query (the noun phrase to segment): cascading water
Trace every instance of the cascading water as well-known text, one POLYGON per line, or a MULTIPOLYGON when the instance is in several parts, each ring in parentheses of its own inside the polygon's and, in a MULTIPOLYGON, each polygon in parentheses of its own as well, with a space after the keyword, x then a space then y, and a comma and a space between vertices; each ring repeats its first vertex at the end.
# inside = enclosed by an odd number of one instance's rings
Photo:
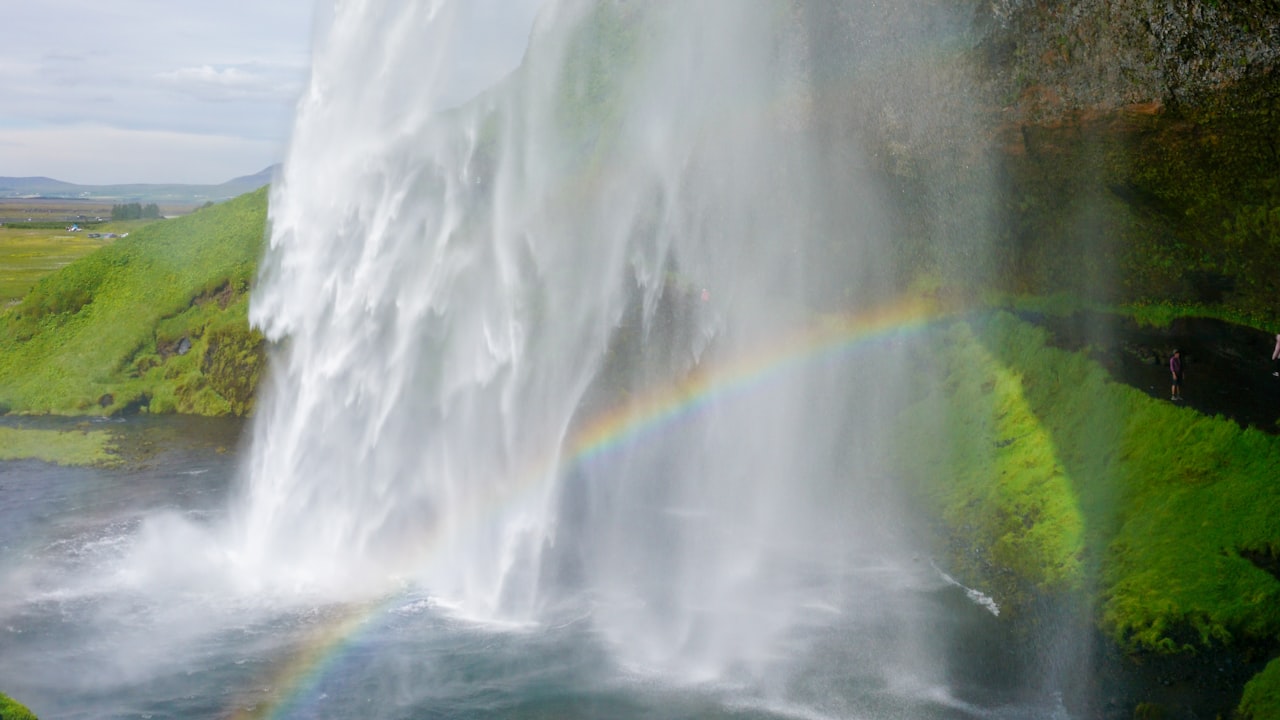
POLYGON ((811 120, 816 70, 804 8, 788 3, 657 4, 559 2, 544 9, 523 66, 499 86, 458 109, 442 111, 433 88, 450 24, 451 4, 339 3, 300 109, 290 156, 271 197, 271 240, 251 317, 279 347, 256 425, 240 527, 244 561, 298 583, 369 590, 389 580, 419 584, 474 617, 528 620, 564 604, 591 607, 593 623, 637 664, 715 675, 730 667, 751 667, 781 653, 779 638, 814 609, 839 607, 843 566, 875 512, 863 513, 883 472, 874 464, 888 442, 879 420, 903 387, 899 360, 888 345, 850 366, 814 363, 678 414, 639 442, 587 460, 580 437, 597 417, 700 374, 768 350, 825 312, 854 310, 885 294, 888 257, 873 185, 848 141, 833 158, 811 120))
MULTIPOLYGON (((896 138, 945 143, 922 106, 936 101, 911 49, 948 44, 964 31, 949 2, 648 2, 557 0, 542 8, 521 67, 485 92, 459 105, 456 28, 476 6, 464 1, 340 0, 326 19, 286 163, 271 192, 270 239, 250 315, 275 345, 235 496, 223 504, 228 462, 196 453, 141 478, 113 478, 122 501, 100 507, 6 574, 0 626, 9 628, 0 676, 53 717, 623 717, 1057 717, 1058 705, 1000 694, 1008 680, 988 612, 916 553, 918 544, 891 480, 892 420, 916 375, 896 328, 913 317, 895 304, 895 194, 871 170, 903 159, 863 156, 859 118, 875 118, 883 150, 896 138), (901 67, 917 75, 895 87, 901 67)), ((947 196, 917 177, 918 205, 944 204, 947 196)), ((939 237, 964 223, 939 211, 925 219, 939 237)), ((43 518, 45 492, 16 512, 43 518)))

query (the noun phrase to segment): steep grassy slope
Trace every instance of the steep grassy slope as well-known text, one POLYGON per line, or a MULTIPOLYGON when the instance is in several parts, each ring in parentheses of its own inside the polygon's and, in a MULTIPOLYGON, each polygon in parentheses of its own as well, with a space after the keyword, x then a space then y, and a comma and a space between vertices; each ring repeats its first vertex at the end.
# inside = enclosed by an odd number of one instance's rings
POLYGON ((128 409, 209 414, 246 413, 252 406, 253 392, 262 362, 262 338, 247 327, 248 290, 261 250, 266 219, 266 189, 176 220, 154 224, 85 257, 40 281, 23 300, 0 317, 0 409, 23 413, 113 413, 128 409))
MULTIPOLYGON (((1048 347, 1046 332, 1002 313, 985 320, 953 325, 946 334, 940 371, 925 377, 941 377, 900 420, 906 451, 899 460, 904 476, 940 517, 948 563, 969 582, 988 590, 1016 617, 1043 597, 1081 590, 1096 600, 1098 623, 1124 649, 1133 653, 1192 654, 1208 649, 1270 652, 1280 645, 1280 580, 1264 569, 1280 552, 1280 486, 1275 483, 1275 468, 1280 467, 1280 438, 1164 402, 1112 381, 1105 370, 1082 355, 1048 347)), ((1255 704, 1275 693, 1274 672, 1255 681, 1255 704)))
POLYGON ((0 720, 36 720, 36 716, 29 711, 28 709, 2 693, 0 693, 0 720))

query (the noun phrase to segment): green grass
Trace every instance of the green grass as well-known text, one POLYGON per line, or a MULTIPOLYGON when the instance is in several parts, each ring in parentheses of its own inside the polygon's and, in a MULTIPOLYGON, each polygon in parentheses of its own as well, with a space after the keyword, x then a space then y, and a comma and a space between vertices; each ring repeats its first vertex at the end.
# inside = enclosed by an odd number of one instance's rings
POLYGON ((112 413, 128 409, 206 414, 247 413, 252 405, 252 393, 262 362, 262 338, 247 325, 248 291, 262 247, 266 218, 266 189, 180 218, 150 224, 44 278, 18 303, 0 315, 0 408, 13 412, 73 414, 112 413))
POLYGON ((1280 461, 1280 438, 1155 399, 1110 379, 1105 370, 1084 356, 1048 346, 1045 331, 998 312, 984 322, 957 323, 946 331, 940 381, 925 389, 899 421, 904 444, 898 462, 909 483, 941 519, 951 566, 970 583, 987 590, 1014 613, 1045 596, 1081 589, 1096 601, 1096 620, 1121 648, 1131 652, 1194 653, 1211 647, 1266 648, 1280 641, 1280 581, 1245 558, 1249 552, 1275 556, 1280 550, 1280 486, 1275 480, 1280 461))
POLYGON ((1022 295, 989 291, 982 298, 983 307, 1005 309, 1017 312, 1030 312, 1053 316, 1065 316, 1080 312, 1093 312, 1110 314, 1130 318, 1141 326, 1168 328, 1174 320, 1188 318, 1208 318, 1271 332, 1275 323, 1269 316, 1238 309, 1228 305, 1166 300, 1141 300, 1118 304, 1092 301, 1066 293, 1050 295, 1022 295))
POLYGON ((949 568, 981 586, 1013 615, 1030 606, 1037 594, 1080 589, 1084 578, 1084 521, 1074 484, 1047 428, 1031 407, 1020 375, 1002 365, 978 342, 969 326, 962 323, 948 329, 944 342, 948 350, 946 378, 902 416, 905 444, 898 464, 948 528, 949 568))
POLYGON ((28 709, 11 698, 0 692, 0 720, 36 720, 36 716, 28 709))
POLYGON ((87 430, 65 431, 0 427, 0 461, 11 460, 36 459, 63 465, 115 465, 118 458, 113 454, 114 440, 111 434, 104 430, 87 430))
POLYGON ((982 337, 1000 363, 1021 374, 1030 407, 1045 423, 1073 477, 1087 521, 1097 526, 1090 547, 1100 561, 1101 623, 1125 647, 1163 652, 1190 651, 1220 643, 1268 643, 1280 639, 1280 582, 1242 557, 1241 552, 1280 547, 1280 487, 1275 484, 1275 468, 1280 467, 1280 439, 1253 429, 1240 429, 1234 422, 1156 400, 1135 389, 1111 381, 1103 369, 1079 355, 1046 347, 1044 333, 1003 315, 994 320, 982 337))
POLYGON ((1268 332, 1273 332, 1276 324, 1272 314, 1244 310, 1225 305, 1220 305, 1167 301, 1146 301, 1126 304, 1114 308, 1117 313, 1131 317, 1141 325, 1157 327, 1167 327, 1176 319, 1194 317, 1216 319, 1231 323, 1259 329, 1268 332))
POLYGON ((0 228, 0 308, 13 304, 27 294, 41 278, 114 241, 99 239, 89 239, 86 232, 68 233, 61 227, 55 230, 23 229, 6 226, 0 228))
POLYGON ((1272 661, 1261 673, 1250 681, 1246 687, 1238 711, 1238 720, 1275 720, 1280 718, 1280 659, 1272 661))

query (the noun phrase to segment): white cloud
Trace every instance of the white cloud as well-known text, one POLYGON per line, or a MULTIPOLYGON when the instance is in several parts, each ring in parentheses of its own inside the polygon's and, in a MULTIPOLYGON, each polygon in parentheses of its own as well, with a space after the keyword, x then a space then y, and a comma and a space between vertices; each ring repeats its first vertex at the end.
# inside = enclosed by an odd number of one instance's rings
POLYGON ((203 99, 222 100, 249 98, 276 99, 295 98, 301 90, 303 71, 296 68, 265 68, 228 66, 218 67, 206 64, 156 74, 156 78, 169 85, 203 99))
POLYGON ((228 67, 220 70, 209 65, 205 65, 197 67, 189 67, 157 75, 163 79, 184 82, 206 83, 222 86, 248 86, 261 85, 260 78, 233 67, 228 67))
POLYGON ((306 77, 313 0, 221 0, 217 3, 151 0, 42 0, 17 5, 5 14, 5 40, 0 46, 0 127, 5 144, 0 147, 0 175, 35 174, 84 183, 171 182, 191 177, 216 182, 258 170, 280 159, 296 101, 306 77), (121 144, 120 151, 100 144, 121 144))
MULTIPOLYGON (((4 41, 0 45, 0 143, 0 175, 44 175, 81 183, 172 182, 191 177, 216 182, 255 171, 282 158, 296 103, 307 80, 315 12, 322 17, 334 0, 111 0, 39 0, 6 7, 4 41)), ((484 89, 519 61, 538 0, 453 0, 460 14, 447 86, 457 101, 484 89)))

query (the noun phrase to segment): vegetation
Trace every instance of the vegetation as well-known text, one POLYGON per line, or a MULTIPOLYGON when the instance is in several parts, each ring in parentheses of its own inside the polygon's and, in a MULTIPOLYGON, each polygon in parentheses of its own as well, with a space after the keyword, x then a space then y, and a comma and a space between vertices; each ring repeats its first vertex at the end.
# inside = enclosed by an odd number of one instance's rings
POLYGON ((968 324, 956 324, 946 334, 947 357, 946 382, 933 388, 903 419, 905 452, 899 463, 950 530, 951 564, 956 573, 982 586, 1005 608, 1015 613, 1030 605, 1037 594, 1080 589, 1083 579, 1085 521, 1070 474, 1057 453, 1053 437, 1026 397, 1022 376, 998 362, 976 338, 968 324))
POLYGON ((55 229, 14 228, 11 224, 0 228, 0 308, 13 304, 25 296, 40 279, 112 241, 87 237, 87 233, 68 233, 60 223, 55 229))
POLYGON ((36 716, 31 711, 11 698, 0 692, 0 720, 36 720, 36 716))
POLYGON ((248 291, 261 250, 266 218, 266 189, 182 218, 149 225, 43 279, 18 303, 0 315, 0 406, 21 413, 113 413, 131 409, 216 415, 249 412, 262 359, 262 338, 247 327, 248 291))
POLYGON ((1272 661, 1265 670, 1247 684, 1237 715, 1239 720, 1268 720, 1280 717, 1280 659, 1272 661))
POLYGON ((587 18, 585 26, 573 36, 567 49, 569 59, 564 63, 565 73, 558 84, 557 120, 567 141, 573 145, 567 149, 569 157, 581 160, 599 160, 595 153, 610 146, 624 119, 622 98, 628 90, 624 70, 635 65, 638 55, 644 51, 641 42, 645 32, 654 21, 652 9, 613 4, 595 7, 587 18))
MULTIPOLYGON (((1000 312, 985 320, 953 324, 945 330, 946 353, 922 358, 920 377, 936 377, 901 418, 902 473, 936 515, 951 571, 993 595, 1010 616, 1021 618, 1043 598, 1070 595, 1092 599, 1102 628, 1123 648, 1134 653, 1180 654, 1227 646, 1268 652, 1280 644, 1280 582, 1258 565, 1280 553, 1280 492, 1272 479, 1280 458, 1278 438, 1150 398, 1118 383, 1084 355, 1051 348, 1043 332, 1000 312)), ((945 157, 896 143, 867 144, 885 193, 903 284, 929 275, 938 289, 978 277, 989 281, 988 302, 1058 313, 1077 308, 1114 309, 1154 325, 1185 315, 1211 316, 1273 330, 1280 317, 1273 294, 1280 261, 1279 95, 1266 73, 1173 103, 1058 111, 1038 120, 1025 115, 990 128, 1000 153, 975 145, 945 157)), ((262 338, 246 326, 247 295, 264 234, 266 195, 262 190, 182 219, 152 225, 31 285, 36 276, 65 264, 78 254, 60 246, 41 251, 57 262, 31 265, 20 279, 0 275, 0 298, 23 298, 0 316, 0 411, 110 414, 127 410, 216 414, 250 412, 262 364, 262 338)), ((584 187, 605 170, 626 120, 627 66, 648 51, 647 39, 667 17, 616 2, 599 6, 568 45, 555 105, 563 156, 578 168, 584 187)), ((1274 662, 1247 689, 1240 711, 1246 717, 1277 717, 1280 668, 1274 662)), ((494 165, 503 130, 494 118, 481 127, 480 167, 494 165)), ((112 219, 159 214, 159 208, 134 203, 112 207, 112 219)), ((0 437, 7 449, 37 436, 0 437)))
POLYGON ((121 204, 113 205, 111 211, 111 220, 157 219, 161 217, 160 209, 158 205, 154 203, 150 203, 144 206, 139 202, 121 204))
POLYGON ((999 217, 1006 218, 992 240, 1006 289, 1040 296, 1064 292, 1086 299, 1117 304, 1190 306, 1266 328, 1280 320, 1273 293, 1275 268, 1280 266, 1280 160, 1273 142, 1280 129, 1280 97, 1270 80, 1226 88, 1198 104, 1147 112, 1120 110, 1098 117, 1076 117, 1049 127, 1022 127, 1018 151, 1004 156, 997 171, 1009 189, 996 195, 999 217))
MULTIPOLYGON (((1082 589, 1094 594, 1100 625, 1120 647, 1132 653, 1192 654, 1213 648, 1266 651, 1280 643, 1280 580, 1259 566, 1280 554, 1275 518, 1280 516, 1280 488, 1273 479, 1280 464, 1280 438, 1151 398, 1133 388, 1113 382, 1104 369, 1082 355, 1049 347, 1045 331, 999 312, 983 322, 955 324, 946 330, 943 359, 921 358, 919 363, 942 362, 941 381, 927 388, 900 420, 905 449, 898 461, 908 482, 936 513, 950 566, 969 583, 988 591, 1015 616, 1045 598, 1082 589)), ((1275 680, 1257 679, 1251 702, 1260 709, 1274 696, 1275 680)))
POLYGON ((57 431, 6 427, 0 427, 0 461, 9 460, 35 459, 65 465, 112 465, 116 463, 112 435, 106 431, 100 430, 57 431))

